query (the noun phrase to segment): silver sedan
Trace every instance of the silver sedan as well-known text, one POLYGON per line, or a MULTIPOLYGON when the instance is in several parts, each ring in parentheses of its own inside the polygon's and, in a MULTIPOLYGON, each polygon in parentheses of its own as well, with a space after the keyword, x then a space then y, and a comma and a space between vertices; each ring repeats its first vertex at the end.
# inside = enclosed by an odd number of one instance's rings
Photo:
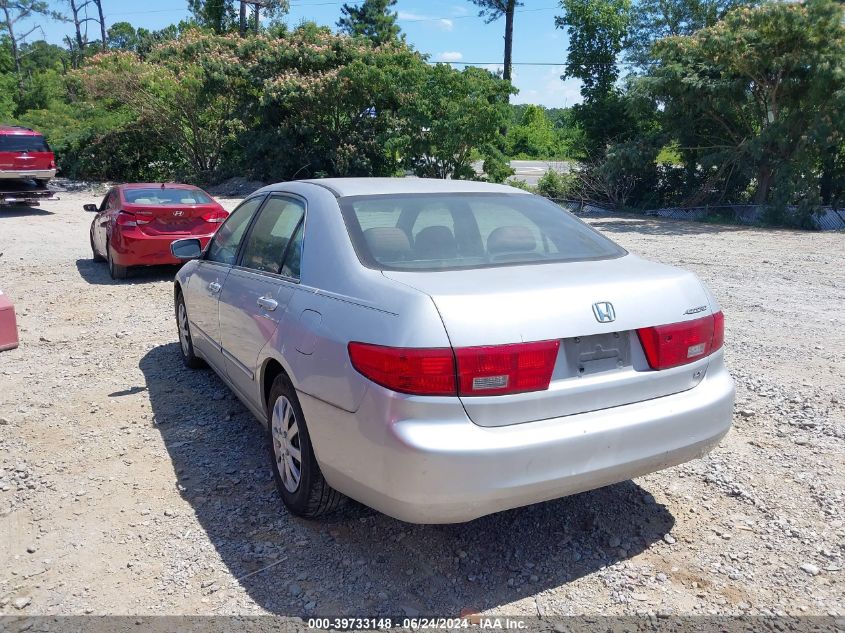
POLYGON ((266 427, 273 469, 284 505, 294 514, 312 518, 333 510, 345 495, 399 519, 417 523, 449 523, 588 490, 662 469, 704 455, 729 431, 735 388, 723 362, 723 316, 715 299, 694 274, 632 255, 553 203, 512 187, 472 182, 413 179, 326 179, 277 184, 259 190, 236 208, 203 251, 194 239, 174 241, 172 254, 187 261, 175 279, 175 307, 183 359, 190 368, 209 364, 266 427))

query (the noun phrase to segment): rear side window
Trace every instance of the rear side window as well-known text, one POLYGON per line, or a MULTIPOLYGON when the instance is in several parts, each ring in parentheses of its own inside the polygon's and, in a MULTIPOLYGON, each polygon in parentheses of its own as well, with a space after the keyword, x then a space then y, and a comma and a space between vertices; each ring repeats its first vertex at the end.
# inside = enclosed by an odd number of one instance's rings
POLYGON ((299 259, 301 251, 301 226, 305 211, 303 204, 297 200, 285 197, 271 196, 261 211, 252 228, 245 244, 241 265, 250 269, 277 274, 282 273, 289 277, 299 277, 299 259))
POLYGON ((132 188, 123 190, 123 195, 126 202, 132 204, 154 205, 195 204, 207 204, 212 202, 211 198, 202 191, 193 189, 167 188, 162 188, 132 188))
POLYGON ((537 263, 580 261, 615 258, 625 254, 624 250, 555 204, 540 197, 522 194, 414 194, 346 197, 339 201, 348 230, 360 260, 369 267, 385 270, 451 270, 537 263))
POLYGON ((0 151, 25 152, 50 152, 51 150, 44 137, 39 135, 28 135, 8 134, 4 135, 0 134, 0 151))

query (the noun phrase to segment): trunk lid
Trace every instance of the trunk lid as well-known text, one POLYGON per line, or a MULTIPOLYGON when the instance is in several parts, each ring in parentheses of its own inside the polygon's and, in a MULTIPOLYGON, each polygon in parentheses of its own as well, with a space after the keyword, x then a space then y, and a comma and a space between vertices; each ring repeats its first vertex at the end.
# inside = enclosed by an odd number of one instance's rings
POLYGON ((220 224, 208 223, 204 218, 209 216, 220 209, 215 203, 210 204, 157 204, 153 205, 135 204, 125 204, 121 207, 127 212, 135 215, 138 222, 138 228, 144 233, 151 236, 164 235, 204 235, 213 233, 220 224))
POLYGON ((635 329, 695 319, 712 312, 704 287, 692 273, 629 255, 609 260, 426 273, 385 271, 383 275, 428 294, 436 305, 453 347, 495 345, 556 339, 561 343, 549 390, 498 396, 462 396, 462 402, 470 418, 481 426, 499 426, 575 414, 659 397, 692 388, 702 379, 708 363, 707 357, 686 365, 656 372, 649 368, 635 329), (594 312, 594 304, 612 303, 615 320, 602 323, 594 312))

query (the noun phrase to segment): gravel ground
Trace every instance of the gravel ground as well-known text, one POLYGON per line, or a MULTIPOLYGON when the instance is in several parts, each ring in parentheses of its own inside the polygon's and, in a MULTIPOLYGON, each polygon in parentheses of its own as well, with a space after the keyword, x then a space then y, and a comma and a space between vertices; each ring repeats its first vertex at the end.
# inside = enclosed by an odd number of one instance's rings
POLYGON ((650 258, 692 269, 705 280, 723 305, 727 320, 726 356, 738 387, 734 430, 710 456, 683 466, 588 493, 451 526, 410 526, 357 506, 320 524, 294 519, 284 512, 272 481, 260 426, 211 372, 184 370, 178 355, 171 292, 172 269, 147 270, 122 283, 111 282, 104 265, 91 262, 87 231, 92 216, 80 208, 99 197, 77 191, 37 208, 0 209, 0 283, 18 309, 21 347, 0 357, 0 614, 280 614, 284 615, 415 614, 457 615, 465 607, 500 615, 567 614, 845 614, 845 450, 845 236, 730 227, 636 218, 599 218, 591 223, 627 248, 650 258))

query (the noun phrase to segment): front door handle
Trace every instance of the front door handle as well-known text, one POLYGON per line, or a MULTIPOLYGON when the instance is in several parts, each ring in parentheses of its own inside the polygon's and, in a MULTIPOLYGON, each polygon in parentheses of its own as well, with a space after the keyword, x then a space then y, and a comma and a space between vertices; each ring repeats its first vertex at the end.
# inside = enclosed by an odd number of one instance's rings
POLYGON ((278 306, 278 302, 270 298, 266 297, 260 297, 257 301, 257 305, 263 309, 270 312, 274 311, 278 306))
POLYGON ((220 283, 214 282, 210 282, 207 287, 211 294, 216 294, 220 291, 222 287, 220 283))

